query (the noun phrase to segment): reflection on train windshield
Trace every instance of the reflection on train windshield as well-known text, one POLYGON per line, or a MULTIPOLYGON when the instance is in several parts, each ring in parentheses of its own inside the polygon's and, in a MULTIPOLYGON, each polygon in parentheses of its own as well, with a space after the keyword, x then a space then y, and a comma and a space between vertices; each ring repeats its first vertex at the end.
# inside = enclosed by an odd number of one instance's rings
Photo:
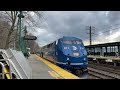
POLYGON ((65 41, 66 40, 62 41, 64 44, 81 44, 81 41, 77 40, 75 40, 69 41, 71 40, 65 41))

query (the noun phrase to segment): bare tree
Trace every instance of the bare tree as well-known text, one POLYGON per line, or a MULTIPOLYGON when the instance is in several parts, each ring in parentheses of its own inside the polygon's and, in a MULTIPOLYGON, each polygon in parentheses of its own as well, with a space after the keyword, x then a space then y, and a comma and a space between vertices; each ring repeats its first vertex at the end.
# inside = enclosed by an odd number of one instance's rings
MULTIPOLYGON (((6 28, 7 33, 8 31, 6 39, 4 42, 5 42, 5 49, 9 48, 10 44, 12 43, 13 45, 13 41, 16 41, 13 39, 17 39, 15 38, 17 34, 16 35, 17 30, 16 27, 17 29, 18 17, 19 12, 17 11, 0 11, 0 19, 8 23, 10 25, 8 26, 3 27, 6 28)), ((41 28, 40 27, 40 23, 33 18, 30 14, 29 12, 31 11, 25 11, 27 12, 23 12, 25 17, 24 19, 26 20, 27 26, 32 26, 41 28)), ((42 15, 42 12, 34 11, 34 12, 39 18, 40 19, 42 15)))
POLYGON ((8 33, 8 32, 7 28, 11 26, 6 22, 1 20, 0 21, 0 48, 3 49, 5 48, 6 42, 5 43, 8 33))
POLYGON ((5 49, 9 48, 9 43, 11 42, 10 39, 11 35, 14 31, 17 24, 17 19, 18 11, 1 11, 0 14, 3 20, 9 23, 10 24, 10 28, 8 28, 6 27, 8 31, 8 36, 7 34, 6 42, 5 49))

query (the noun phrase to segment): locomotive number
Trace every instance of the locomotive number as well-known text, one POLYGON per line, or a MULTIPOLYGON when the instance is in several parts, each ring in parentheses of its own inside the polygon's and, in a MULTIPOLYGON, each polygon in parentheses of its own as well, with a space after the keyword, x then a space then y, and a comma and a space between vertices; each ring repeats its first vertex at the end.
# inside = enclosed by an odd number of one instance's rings
POLYGON ((64 49, 69 49, 69 47, 64 47, 64 49))

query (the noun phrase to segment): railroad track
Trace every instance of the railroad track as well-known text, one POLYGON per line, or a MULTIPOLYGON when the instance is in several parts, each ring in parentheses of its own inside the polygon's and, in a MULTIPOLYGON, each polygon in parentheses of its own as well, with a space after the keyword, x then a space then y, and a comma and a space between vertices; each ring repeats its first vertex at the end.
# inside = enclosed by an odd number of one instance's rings
MULTIPOLYGON (((99 70, 92 68, 88 68, 88 74, 94 78, 92 79, 117 79, 117 78, 107 72, 100 70, 99 70)), ((119 78, 118 77, 118 79, 119 79, 119 78)))
POLYGON ((114 68, 107 67, 103 66, 101 66, 98 64, 89 64, 88 67, 88 71, 89 77, 91 77, 99 79, 120 79, 120 69, 118 70, 114 68))
POLYGON ((100 78, 96 76, 91 74, 92 75, 89 74, 87 78, 90 79, 100 79, 100 78))
POLYGON ((120 66, 113 67, 115 66, 105 63, 107 64, 100 63, 98 64, 94 62, 90 61, 89 60, 89 65, 92 64, 98 65, 101 66, 105 67, 103 66, 107 67, 112 68, 117 70, 118 68, 120 71, 120 66))
POLYGON ((88 67, 96 68, 97 69, 105 71, 116 74, 120 75, 120 69, 113 68, 107 67, 102 65, 102 66, 98 64, 89 64, 88 67))

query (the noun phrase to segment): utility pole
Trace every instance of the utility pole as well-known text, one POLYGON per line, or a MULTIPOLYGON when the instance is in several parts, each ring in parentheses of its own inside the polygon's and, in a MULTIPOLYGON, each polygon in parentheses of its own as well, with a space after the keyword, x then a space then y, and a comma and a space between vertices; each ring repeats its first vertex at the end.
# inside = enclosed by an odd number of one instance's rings
POLYGON ((96 29, 94 28, 96 27, 89 26, 88 25, 86 30, 89 30, 89 33, 86 34, 89 34, 89 40, 90 38, 89 42, 90 40, 90 45, 92 45, 92 34, 95 34, 91 31, 96 29))
POLYGON ((91 25, 89 30, 90 30, 89 36, 90 34, 90 46, 91 44, 91 25))

